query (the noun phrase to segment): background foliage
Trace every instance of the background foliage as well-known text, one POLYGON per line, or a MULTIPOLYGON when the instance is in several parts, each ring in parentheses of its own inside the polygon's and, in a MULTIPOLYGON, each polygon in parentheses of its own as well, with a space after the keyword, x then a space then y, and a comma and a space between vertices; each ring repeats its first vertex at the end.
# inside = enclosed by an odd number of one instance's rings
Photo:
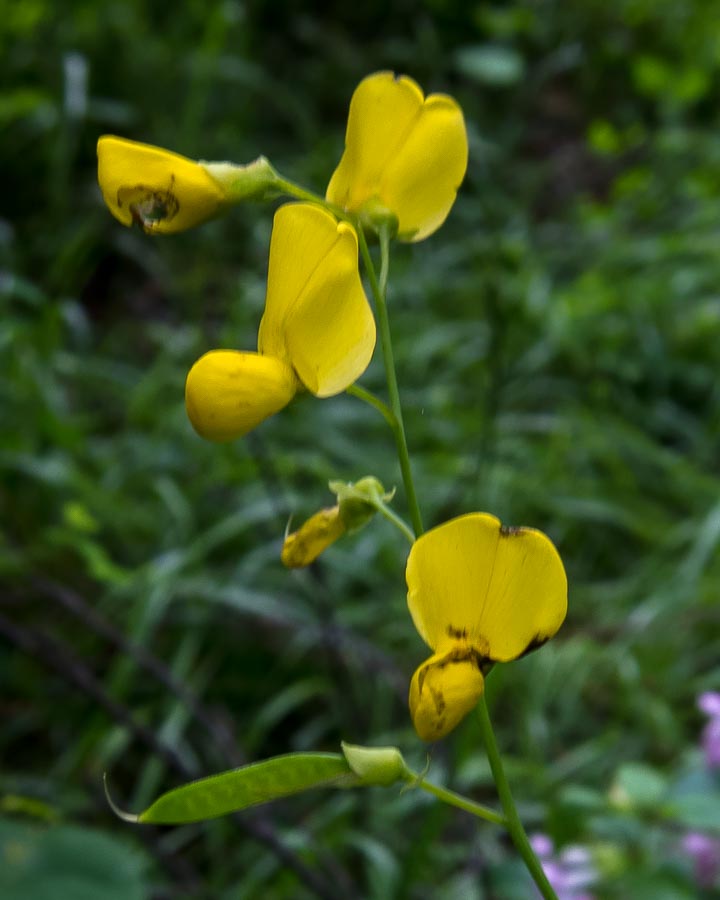
MULTIPOLYGON (((0 170, 4 173, 0 212, 0 473, 0 894, 11 899, 124 897, 530 898, 533 892, 501 833, 415 793, 380 790, 306 795, 238 817, 174 829, 133 829, 113 819, 102 795, 101 774, 109 770, 114 791, 133 810, 188 778, 293 749, 337 750, 341 741, 397 744, 419 769, 426 754, 412 732, 405 704, 408 678, 425 653, 406 613, 402 572, 406 546, 381 520, 329 551, 311 571, 288 574, 278 563, 284 524, 330 502, 326 480, 375 474, 387 485, 400 484, 389 433, 380 417, 354 399, 299 400, 244 441, 218 448, 196 439, 185 418, 181 395, 187 367, 208 347, 251 347, 262 309, 271 209, 243 208, 195 232, 164 240, 121 228, 102 205, 95 181, 95 139, 107 131, 163 145, 193 157, 247 161, 264 152, 287 175, 322 191, 341 152, 347 105, 355 84, 370 71, 388 67, 457 97, 466 113, 472 146, 468 177, 447 225, 432 239, 394 254, 390 303, 407 425, 427 525, 476 508, 547 530, 560 548, 571 578, 570 615, 559 637, 542 652, 492 673, 487 694, 527 827, 590 849, 600 876, 596 897, 671 900, 703 896, 678 845, 686 829, 720 829, 718 787, 698 750, 697 692, 719 687, 720 441, 720 4, 717 0, 469 3, 459 0, 359 4, 199 2, 0 2, 0 170)), ((496 801, 473 717, 432 754, 432 775, 486 802, 496 801)), ((361 383, 382 392, 382 372, 376 359, 361 383)))

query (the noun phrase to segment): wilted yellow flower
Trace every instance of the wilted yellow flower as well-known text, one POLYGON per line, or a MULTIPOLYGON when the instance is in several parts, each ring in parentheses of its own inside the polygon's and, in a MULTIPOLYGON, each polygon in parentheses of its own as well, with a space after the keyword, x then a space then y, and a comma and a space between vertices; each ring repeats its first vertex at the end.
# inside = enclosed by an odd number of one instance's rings
POLYGON ((346 533, 352 534, 365 526, 372 518, 394 496, 394 491, 386 492, 378 479, 372 476, 367 476, 356 482, 329 481, 329 489, 337 495, 338 503, 334 506, 320 510, 303 523, 298 530, 286 535, 281 554, 281 561, 288 569, 308 566, 318 558, 325 550, 346 533))
POLYGON ((567 580, 559 553, 546 535, 531 528, 505 528, 494 515, 473 513, 452 520, 423 534, 413 545, 407 563, 408 606, 417 630, 434 654, 418 667, 412 679, 409 697, 410 712, 419 737, 430 742, 446 736, 476 704, 484 689, 484 676, 494 663, 513 660, 542 645, 556 633, 565 618, 567 607, 567 580))
POLYGON ((106 204, 114 216, 124 225, 140 224, 147 232, 168 233, 179 232, 192 227, 216 215, 224 204, 225 195, 221 187, 198 162, 159 147, 108 135, 100 138, 97 145, 98 163, 98 179, 106 204))
POLYGON ((223 349, 210 351, 200 358, 191 369, 186 380, 186 408, 193 427, 203 437, 213 441, 227 441, 242 436, 290 402, 296 392, 305 388, 318 397, 329 397, 346 389, 363 373, 372 356, 376 339, 375 323, 359 276, 357 235, 349 223, 339 223, 326 209, 310 204, 300 203, 281 206, 275 215, 270 247, 266 307, 260 326, 257 353, 223 349))
POLYGON ((397 77, 391 72, 379 72, 365 78, 356 89, 351 100, 344 153, 329 183, 325 199, 347 211, 361 215, 365 212, 370 219, 384 208, 398 219, 398 239, 412 242, 422 240, 439 228, 449 213, 467 168, 468 144, 462 111, 454 99, 444 94, 432 94, 425 98, 417 83, 405 75, 397 77))
POLYGON ((159 147, 106 134, 97 141, 98 179, 106 204, 114 216, 127 227, 137 223, 148 233, 176 233, 198 225, 217 215, 230 204, 245 199, 261 199, 273 188, 277 175, 264 157, 244 166, 222 163, 196 161, 159 147))
POLYGON ((323 509, 314 514, 296 531, 286 536, 281 553, 281 561, 287 568, 298 568, 308 566, 318 558, 324 550, 330 546, 347 531, 345 524, 340 514, 340 506, 336 506, 323 509))

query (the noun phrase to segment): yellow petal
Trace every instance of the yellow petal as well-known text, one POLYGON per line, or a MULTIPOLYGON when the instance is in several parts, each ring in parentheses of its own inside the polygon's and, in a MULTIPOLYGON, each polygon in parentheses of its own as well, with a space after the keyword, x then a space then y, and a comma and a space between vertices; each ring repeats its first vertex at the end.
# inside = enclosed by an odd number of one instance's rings
POLYGON ((470 653, 458 648, 447 653, 434 655, 419 667, 412 678, 409 696, 409 704, 412 720, 419 737, 425 741, 430 742, 443 738, 474 708, 484 689, 484 679, 477 659, 470 653))
POLYGON ((326 199, 348 210, 356 210, 368 199, 377 195, 389 162, 402 148, 406 135, 411 131, 422 108, 424 96, 416 82, 405 76, 396 78, 392 72, 378 72, 363 79, 355 90, 350 103, 344 153, 328 185, 326 199))
POLYGON ((345 533, 346 527, 340 515, 340 506, 321 510, 313 515, 296 531, 288 535, 285 539, 281 555, 281 561, 287 568, 297 568, 307 566, 317 559, 321 553, 345 533))
POLYGON ((318 397, 327 397, 343 391, 363 373, 372 357, 376 336, 375 323, 359 276, 356 233, 350 225, 338 222, 325 209, 309 204, 286 204, 275 215, 270 251, 266 308, 260 327, 258 342, 259 351, 285 360, 291 365, 306 388, 318 397))
POLYGON ((97 145, 98 163, 98 179, 106 204, 114 216, 125 225, 140 224, 147 233, 173 233, 183 231, 207 220, 219 212, 226 199, 222 189, 201 164, 185 157, 155 146, 107 135, 100 138, 97 145))
POLYGON ((365 204, 380 202, 398 217, 399 225, 398 237, 402 240, 419 241, 435 231, 447 217, 467 168, 468 144, 462 111, 456 102, 448 95, 434 94, 425 99, 418 85, 406 76, 396 78, 391 72, 379 72, 364 79, 355 91, 350 106, 344 154, 330 181, 326 196, 329 201, 349 211, 359 212, 365 204))
POLYGON ((269 252, 268 279, 265 309, 259 330, 258 348, 261 353, 287 359, 288 354, 285 335, 285 323, 288 313, 337 240, 337 221, 330 213, 315 204, 290 203, 282 206, 275 212, 269 252))
POLYGON ((468 148, 463 115, 457 103, 449 96, 436 94, 428 97, 414 128, 408 135, 402 150, 390 163, 385 173, 381 194, 386 206, 397 213, 399 221, 398 238, 414 242, 422 240, 438 229, 446 219, 454 202, 467 168, 468 148))
POLYGON ((461 642, 488 660, 503 661, 514 659, 542 644, 555 634, 565 618, 567 607, 567 581, 562 562, 553 544, 542 532, 527 528, 504 528, 493 515, 473 513, 452 520, 424 534, 413 545, 407 562, 408 605, 417 630, 434 651, 441 653, 461 642))
POLYGON ((185 396, 187 413, 194 428, 202 437, 215 442, 230 441, 245 434, 289 403, 297 390, 297 381, 288 366, 275 358, 231 350, 214 350, 201 357, 192 367, 187 377, 185 396))

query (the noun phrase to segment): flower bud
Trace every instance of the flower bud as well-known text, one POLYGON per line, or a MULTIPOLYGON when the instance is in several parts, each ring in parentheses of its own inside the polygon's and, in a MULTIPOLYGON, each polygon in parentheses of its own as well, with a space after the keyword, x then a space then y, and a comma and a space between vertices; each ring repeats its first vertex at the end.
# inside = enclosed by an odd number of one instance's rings
POLYGON ((398 781, 409 781, 415 777, 407 766, 398 748, 394 747, 365 747, 342 742, 342 749, 349 766, 365 785, 389 786, 398 781))

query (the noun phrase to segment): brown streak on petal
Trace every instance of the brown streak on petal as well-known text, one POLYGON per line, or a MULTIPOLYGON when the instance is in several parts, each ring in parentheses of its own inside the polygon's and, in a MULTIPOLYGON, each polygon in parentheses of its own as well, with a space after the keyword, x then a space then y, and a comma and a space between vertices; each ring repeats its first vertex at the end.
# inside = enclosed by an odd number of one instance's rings
POLYGON ((549 637, 545 637, 538 635, 536 635, 517 658, 520 658, 543 646, 549 639, 549 637))

